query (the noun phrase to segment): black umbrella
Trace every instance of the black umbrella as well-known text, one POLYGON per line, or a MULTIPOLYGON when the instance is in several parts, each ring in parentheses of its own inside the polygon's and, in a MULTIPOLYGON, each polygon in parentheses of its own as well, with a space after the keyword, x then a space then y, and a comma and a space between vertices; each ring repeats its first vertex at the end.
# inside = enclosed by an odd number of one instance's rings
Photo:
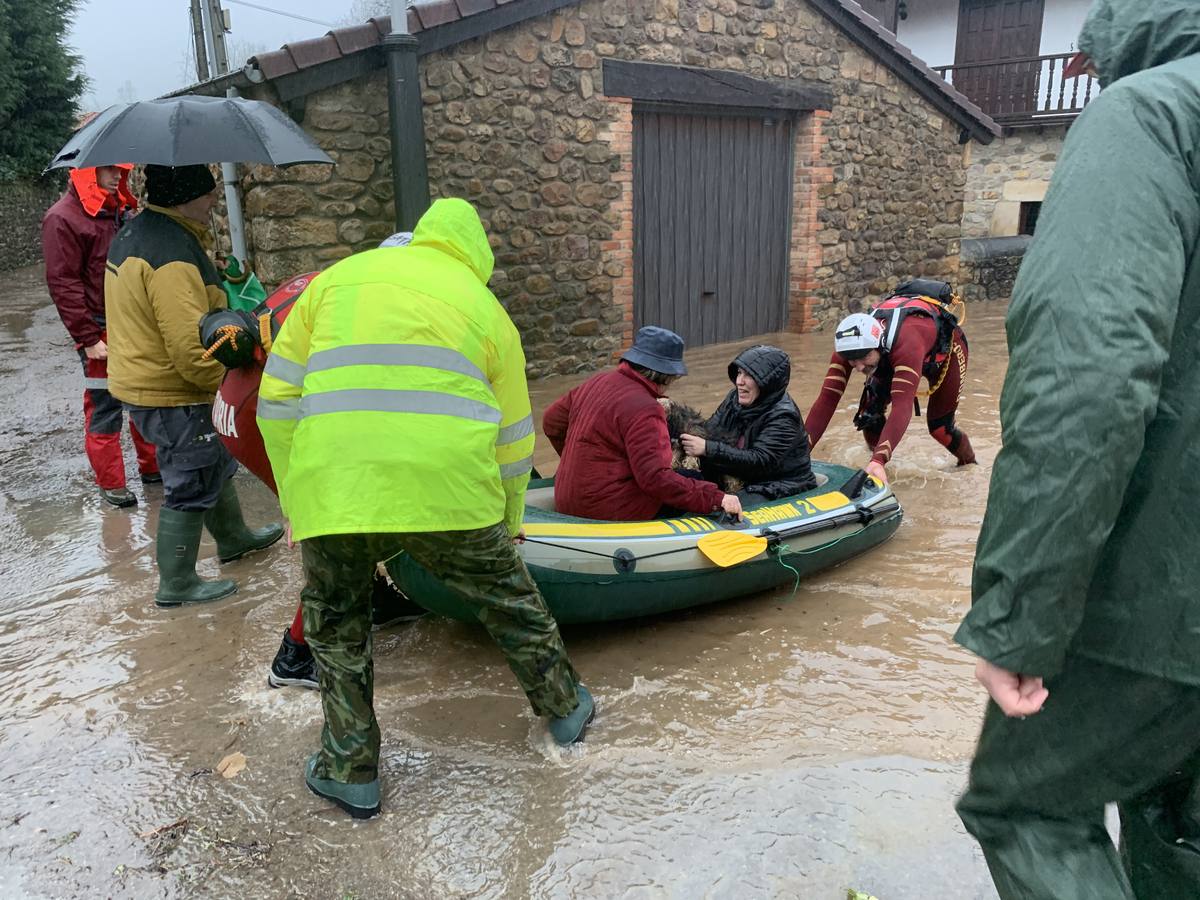
POLYGON ((299 163, 334 163, 295 122, 270 104, 249 99, 186 95, 111 106, 78 131, 55 157, 48 168, 71 167, 83 168, 124 163, 137 163, 175 166, 222 162, 254 162, 284 166, 299 163))

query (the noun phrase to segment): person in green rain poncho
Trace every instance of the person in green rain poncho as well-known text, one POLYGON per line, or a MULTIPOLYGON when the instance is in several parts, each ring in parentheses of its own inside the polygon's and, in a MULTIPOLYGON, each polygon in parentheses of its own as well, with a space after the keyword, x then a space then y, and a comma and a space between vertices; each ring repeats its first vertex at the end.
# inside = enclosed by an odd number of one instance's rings
POLYGON ((972 606, 955 638, 979 657, 976 673, 991 697, 959 816, 981 845, 1000 897, 1039 900, 1178 899, 1200 897, 1200 447, 1200 2, 1192 0, 1097 0, 1078 40, 1104 88, 1071 128, 1039 220, 1037 236, 1022 266, 1006 322, 1011 360, 1001 400, 1003 448, 996 460, 975 563, 972 606), (1114 847, 1103 818, 1107 802, 1119 804, 1122 848, 1114 847))

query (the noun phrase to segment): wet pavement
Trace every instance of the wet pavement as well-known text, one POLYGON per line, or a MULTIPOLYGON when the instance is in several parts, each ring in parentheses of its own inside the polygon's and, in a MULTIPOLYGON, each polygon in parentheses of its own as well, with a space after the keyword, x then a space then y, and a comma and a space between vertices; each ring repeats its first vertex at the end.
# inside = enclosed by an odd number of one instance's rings
MULTIPOLYGON (((993 898, 982 857, 953 814, 983 707, 968 657, 950 638, 968 603, 971 559, 999 437, 997 401, 1006 361, 1001 306, 970 307, 971 364, 960 417, 982 464, 963 470, 913 422, 892 474, 907 517, 894 539, 864 556, 789 589, 660 618, 564 631, 574 662, 600 700, 600 711, 584 746, 555 748, 481 629, 431 618, 376 634, 376 703, 383 734, 383 816, 357 824, 305 790, 300 767, 317 744, 321 718, 316 693, 267 687, 266 670, 294 611, 302 578, 299 554, 281 547, 222 568, 241 584, 237 596, 200 610, 164 611, 154 607, 153 537, 162 489, 139 485, 127 445, 131 485, 143 502, 128 512, 101 505, 82 448, 81 372, 35 267, 8 274, 0 310, 0 579, 0 897, 657 898, 842 898, 849 886, 892 900, 993 898), (228 780, 213 770, 235 751, 246 755, 245 770, 228 780)), ((729 387, 724 371, 744 341, 687 354, 692 371, 672 395, 708 412, 729 387)), ((826 334, 774 336, 793 356, 792 396, 806 410, 823 378, 830 337, 826 334)), ((868 458, 843 409, 818 448, 817 457, 857 467, 868 458)), ((277 517, 273 495, 244 472, 236 481, 251 524, 277 517)), ((537 411, 584 376, 534 383, 537 411)), ((535 461, 545 473, 554 469, 554 451, 542 440, 535 461)), ((202 574, 217 574, 214 547, 201 547, 202 574)))

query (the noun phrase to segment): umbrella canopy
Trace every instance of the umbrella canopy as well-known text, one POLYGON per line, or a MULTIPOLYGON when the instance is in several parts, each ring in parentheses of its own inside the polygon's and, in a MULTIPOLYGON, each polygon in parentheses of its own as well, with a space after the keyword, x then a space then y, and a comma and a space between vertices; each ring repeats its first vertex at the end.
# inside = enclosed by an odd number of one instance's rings
POLYGON ((270 104, 249 99, 187 95, 111 106, 75 133, 47 168, 72 167, 82 168, 127 163, 154 164, 172 166, 225 162, 252 162, 284 166, 299 163, 334 163, 295 122, 270 104))

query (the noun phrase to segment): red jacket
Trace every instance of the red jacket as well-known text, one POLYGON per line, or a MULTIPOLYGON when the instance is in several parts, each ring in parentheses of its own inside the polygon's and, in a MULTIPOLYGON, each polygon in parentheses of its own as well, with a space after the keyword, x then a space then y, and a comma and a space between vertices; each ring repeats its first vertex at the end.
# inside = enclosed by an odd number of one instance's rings
POLYGON ((555 506, 559 512, 582 517, 617 521, 652 519, 665 504, 692 513, 707 514, 719 509, 725 493, 713 483, 683 477, 671 469, 672 454, 660 389, 623 362, 617 369, 599 373, 552 404, 543 416, 543 430, 562 459, 555 478, 555 506))
MULTIPOLYGON (((73 179, 67 191, 45 214, 42 224, 42 237, 47 287, 67 330, 78 346, 89 347, 101 340, 104 318, 104 281, 106 260, 109 248, 124 219, 125 210, 135 201, 126 191, 120 191, 120 200, 100 198, 101 206, 92 201, 93 213, 86 209, 73 179)), ((121 187, 126 183, 123 175, 121 187)), ((112 197, 102 192, 103 197, 112 197)))

